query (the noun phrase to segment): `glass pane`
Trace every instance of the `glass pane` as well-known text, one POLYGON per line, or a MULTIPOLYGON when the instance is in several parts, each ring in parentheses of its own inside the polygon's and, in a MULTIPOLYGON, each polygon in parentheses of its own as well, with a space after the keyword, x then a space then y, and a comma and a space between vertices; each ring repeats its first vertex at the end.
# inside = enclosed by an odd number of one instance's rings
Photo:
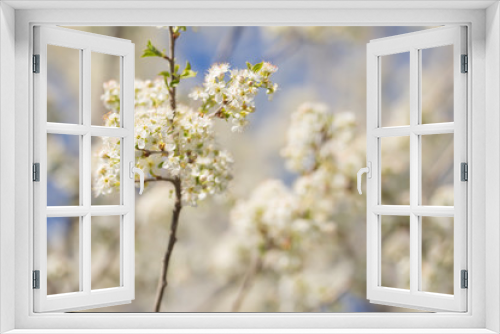
POLYGON ((47 218, 47 295, 80 291, 79 272, 80 254, 79 235, 80 237, 80 217, 59 217, 55 218, 47 218))
POLYGON ((120 286, 120 216, 91 216, 91 246, 92 276, 92 289, 98 289, 116 287, 120 286))
POLYGON ((453 274, 454 264, 454 225, 453 218, 449 217, 421 217, 421 223, 422 243, 421 247, 422 265, 422 276, 421 291, 449 294, 453 294, 454 290, 454 278, 453 274))
POLYGON ((74 135, 52 134, 47 134, 47 206, 61 206, 80 205, 79 192, 79 162, 80 140, 79 136, 74 135))
POLYGON ((112 137, 92 137, 91 141, 92 149, 92 195, 91 205, 121 205, 120 196, 120 151, 121 143, 120 138, 112 137))
POLYGON ((381 138, 381 197, 382 195, 381 203, 384 205, 409 205, 409 192, 410 184, 409 175, 410 171, 409 162, 409 154, 410 140, 407 135, 406 137, 391 137, 381 138))
POLYGON ((80 88, 80 50, 57 46, 47 45, 47 121, 52 122, 80 124, 80 104, 79 100, 80 88))
POLYGON ((407 216, 381 216, 381 286, 405 289, 410 289, 410 218, 407 216))
POLYGON ((120 57, 112 55, 102 54, 103 53, 92 52, 91 59, 92 82, 91 83, 92 109, 91 125, 120 127, 120 121, 118 114, 120 106, 119 90, 120 76, 120 57))
POLYGON ((410 104, 409 99, 409 87, 410 79, 409 74, 410 56, 409 52, 406 52, 397 54, 384 56, 380 56, 381 76, 381 127, 409 125, 410 104))
POLYGON ((454 164, 454 134, 439 134, 437 135, 427 135, 421 136, 422 176, 422 205, 435 205, 454 206, 453 180, 454 164))
POLYGON ((421 50, 421 83, 422 105, 422 123, 453 122, 453 104, 454 96, 453 91, 454 87, 453 64, 453 46, 451 45, 421 50))

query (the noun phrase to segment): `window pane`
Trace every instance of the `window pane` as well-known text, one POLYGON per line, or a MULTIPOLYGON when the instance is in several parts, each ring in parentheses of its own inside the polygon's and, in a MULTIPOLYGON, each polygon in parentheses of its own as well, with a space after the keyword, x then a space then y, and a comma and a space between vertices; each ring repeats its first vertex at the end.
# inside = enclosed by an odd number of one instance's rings
POLYGON ((422 159, 422 205, 435 205, 454 206, 453 180, 454 164, 454 134, 439 134, 437 135, 427 135, 421 136, 421 141, 422 149, 421 153, 422 159))
POLYGON ((47 218, 47 295, 80 291, 79 274, 80 252, 79 236, 80 232, 80 217, 59 217, 55 218, 47 218))
POLYGON ((79 162, 80 140, 79 136, 73 135, 51 134, 47 134, 47 206, 61 206, 80 205, 79 192, 79 162))
POLYGON ((409 125, 410 102, 409 101, 409 85, 410 81, 409 74, 410 56, 409 52, 402 53, 380 57, 380 63, 381 69, 380 73, 381 77, 381 126, 385 127, 390 126, 394 126, 409 125))
POLYGON ((112 137, 92 137, 92 192, 93 194, 91 202, 92 205, 120 205, 120 181, 121 167, 120 158, 121 142, 120 138, 112 137))
POLYGON ((409 205, 409 188, 410 184, 409 177, 410 170, 409 163, 409 151, 410 141, 409 137, 387 137, 381 139, 381 188, 382 196, 381 203, 384 205, 409 205))
POLYGON ((421 50, 421 60, 422 68, 421 72, 422 112, 422 123, 453 122, 453 104, 454 96, 453 91, 454 87, 453 66, 453 45, 445 46, 421 50))
POLYGON ((79 97, 80 91, 80 50, 57 46, 47 45, 47 121, 52 122, 80 124, 80 101, 79 97))
POLYGON ((92 289, 98 289, 116 287, 120 287, 120 220, 121 216, 91 216, 91 240, 92 280, 92 289))
POLYGON ((120 57, 94 52, 92 52, 91 59, 92 82, 91 83, 92 105, 92 114, 91 121, 92 125, 105 126, 112 126, 116 127, 120 126, 120 119, 116 117, 120 107, 119 94, 120 72, 120 57))
POLYGON ((410 289, 410 218, 407 216, 381 216, 381 286, 405 289, 410 289))
POLYGON ((422 265, 422 276, 421 291, 449 294, 453 294, 454 290, 453 284, 454 280, 453 272, 454 266, 454 225, 453 218, 449 217, 421 217, 421 223, 422 243, 421 247, 422 265))

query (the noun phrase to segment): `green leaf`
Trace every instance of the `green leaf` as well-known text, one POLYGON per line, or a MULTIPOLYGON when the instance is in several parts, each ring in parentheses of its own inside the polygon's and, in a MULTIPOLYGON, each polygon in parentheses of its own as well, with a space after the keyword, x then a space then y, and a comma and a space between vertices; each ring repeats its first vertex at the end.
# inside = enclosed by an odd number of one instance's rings
POLYGON ((163 71, 158 74, 166 78, 171 76, 170 72, 166 71, 163 71))
POLYGON ((174 26, 172 30, 173 30, 174 33, 179 33, 181 31, 186 31, 187 27, 186 29, 186 26, 174 26))
POLYGON ((183 79, 192 78, 192 77, 196 77, 197 73, 198 72, 190 70, 188 71, 184 70, 180 77, 183 79))
POLYGON ((142 57, 163 57, 164 55, 161 51, 156 48, 151 42, 151 40, 148 40, 147 47, 144 51, 142 57))
POLYGON ((186 66, 182 73, 181 72, 180 78, 184 79, 194 77, 197 75, 197 72, 191 70, 191 65, 187 60, 186 65, 186 66))
POLYGON ((179 70, 180 67, 179 64, 175 64, 174 69, 174 74, 177 74, 179 70))
POLYGON ((247 68, 250 70, 252 70, 253 65, 249 62, 246 62, 247 68))
POLYGON ((256 64, 252 67, 252 71, 254 72, 257 72, 262 68, 263 64, 263 62, 261 62, 256 64))
POLYGON ((177 78, 173 79, 170 83, 170 86, 173 87, 175 87, 179 84, 180 80, 179 78, 177 78))

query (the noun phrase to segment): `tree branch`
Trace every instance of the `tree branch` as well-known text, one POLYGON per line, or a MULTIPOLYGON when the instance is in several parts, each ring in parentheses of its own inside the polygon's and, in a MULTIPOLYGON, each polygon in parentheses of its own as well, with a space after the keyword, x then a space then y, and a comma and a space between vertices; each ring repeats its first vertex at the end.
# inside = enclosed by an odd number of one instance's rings
MULTIPOLYGON (((156 176, 158 177, 153 178, 154 181, 161 180, 170 182, 173 184, 175 191, 175 203, 172 216, 170 228, 170 233, 166 251, 163 258, 162 265, 157 290, 154 307, 154 312, 160 312, 162 300, 164 295, 165 289, 168 285, 167 276, 170 260, 177 238, 176 237, 180 214, 182 209, 182 186, 180 177, 168 178, 156 176)), ((176 88, 172 87, 172 83, 175 79, 175 41, 178 36, 174 32, 173 27, 169 25, 170 39, 170 55, 167 57, 170 65, 170 79, 169 90, 170 94, 169 98, 171 107, 175 118, 176 104, 176 88)))
MULTIPOLYGON (((151 178, 147 178, 143 181, 146 183, 147 182, 162 181, 166 181, 171 183, 174 184, 175 180, 176 179, 172 178, 158 176, 156 177, 151 178)), ((140 180, 135 180, 136 183, 140 182, 140 180)))
POLYGON ((171 76, 169 88, 170 94, 170 100, 171 108, 175 116, 176 106, 176 88, 171 86, 173 85, 171 84, 174 79, 175 65, 175 41, 176 39, 174 31, 172 26, 169 26, 170 38, 170 55, 167 57, 169 62, 171 76))
POLYGON ((176 234, 179 221, 180 213, 182 209, 181 200, 181 181, 179 178, 175 178, 173 184, 174 184, 176 199, 174 208, 172 218, 170 229, 170 234, 169 238, 166 252, 163 259, 159 282, 158 284, 156 297, 155 302, 154 311, 159 312, 161 307, 161 303, 163 298, 164 292, 168 284, 167 278, 167 274, 171 256, 173 251, 174 246, 177 240, 176 234))
POLYGON ((211 113, 206 116, 207 118, 220 117, 221 115, 222 110, 227 104, 227 102, 223 102, 221 106, 215 111, 211 113))
POLYGON ((148 156, 152 154, 165 154, 167 157, 169 153, 168 151, 159 151, 153 150, 141 149, 137 149, 135 150, 143 152, 146 156, 148 156))
POLYGON ((261 272, 262 268, 262 262, 261 258, 257 255, 252 265, 249 269, 243 281, 236 299, 235 300, 232 307, 232 312, 238 312, 240 309, 244 299, 252 286, 257 275, 261 272))

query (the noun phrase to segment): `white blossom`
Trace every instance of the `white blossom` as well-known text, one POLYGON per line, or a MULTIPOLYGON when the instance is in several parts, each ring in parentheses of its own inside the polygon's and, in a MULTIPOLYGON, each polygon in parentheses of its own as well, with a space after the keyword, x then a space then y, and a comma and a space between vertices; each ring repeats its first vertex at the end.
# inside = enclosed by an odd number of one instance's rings
POLYGON ((318 242, 327 239, 331 244, 337 232, 337 217, 340 207, 350 196, 354 196, 354 170, 362 163, 362 145, 358 145, 352 134, 356 122, 351 112, 332 113, 325 104, 305 103, 292 113, 290 126, 286 135, 286 143, 282 153, 288 167, 299 175, 292 186, 288 188, 281 180, 268 180, 258 184, 246 199, 240 199, 232 209, 230 217, 230 228, 224 239, 233 242, 223 242, 215 252, 219 255, 225 252, 232 255, 223 258, 231 263, 214 263, 228 276, 243 275, 247 268, 238 264, 256 257, 261 258, 264 274, 277 275, 279 281, 280 309, 284 311, 309 310, 325 300, 333 298, 338 287, 329 289, 327 284, 314 284, 315 271, 308 268, 315 261, 309 255, 318 242), (290 296, 294 296, 292 300, 287 300, 290 296))
MULTIPOLYGON (((209 70, 206 76, 202 87, 197 87, 188 95, 193 99, 202 101, 200 112, 204 114, 214 115, 220 118, 244 120, 247 116, 255 111, 255 104, 254 100, 256 95, 260 89, 264 89, 271 99, 278 88, 278 85, 270 80, 271 75, 277 71, 277 67, 267 62, 263 62, 255 65, 248 64, 248 69, 236 69, 230 70, 229 64, 215 64, 209 70)), ((241 122, 233 127, 233 132, 240 132, 244 126, 244 122, 240 121, 241 122)))
MULTIPOLYGON (((233 161, 231 154, 218 145, 214 128, 215 118, 232 118, 232 132, 241 132, 248 123, 246 116, 255 110, 254 99, 258 89, 273 85, 269 78, 277 69, 273 66, 263 62, 261 72, 255 72, 248 70, 233 70, 236 77, 225 81, 229 68, 229 64, 216 64, 208 71, 203 88, 196 88, 189 96, 195 100, 202 100, 205 107, 213 105, 201 112, 183 104, 178 103, 175 110, 171 109, 169 91, 163 79, 135 80, 135 132, 136 166, 144 171, 146 179, 152 180, 159 179, 171 180, 178 177, 181 182, 182 205, 196 206, 198 201, 204 199, 209 195, 219 194, 226 190, 229 182, 233 177, 231 172, 233 161), (207 114, 208 109, 216 106, 223 107, 217 116, 207 114), (250 80, 260 78, 258 82, 250 80)), ((112 139, 105 139, 99 157, 100 163, 94 176, 96 180, 94 192, 96 196, 107 194, 119 189, 120 170, 119 143, 112 139)), ((115 80, 104 84, 104 93, 101 98, 105 106, 109 111, 105 118, 105 126, 120 127, 120 86, 115 80)))

